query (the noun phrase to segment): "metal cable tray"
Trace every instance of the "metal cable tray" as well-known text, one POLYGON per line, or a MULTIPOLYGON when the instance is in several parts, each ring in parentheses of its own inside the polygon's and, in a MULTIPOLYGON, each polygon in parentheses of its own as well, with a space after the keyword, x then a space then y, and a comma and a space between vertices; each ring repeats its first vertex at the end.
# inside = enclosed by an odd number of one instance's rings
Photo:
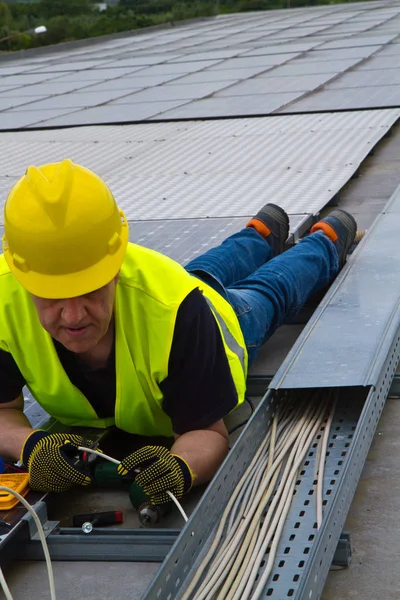
POLYGON ((233 489, 249 463, 271 422, 272 415, 285 390, 340 388, 339 400, 329 442, 324 485, 324 521, 318 533, 315 527, 315 507, 313 501, 314 458, 312 448, 305 463, 283 534, 272 574, 265 588, 263 597, 312 600, 320 597, 365 460, 400 358, 400 278, 398 270, 400 251, 396 243, 400 221, 400 188, 398 188, 385 209, 334 284, 295 345, 272 382, 269 390, 193 514, 145 595, 146 600, 177 600, 186 588, 201 558, 210 545, 216 527, 233 489), (377 288, 376 279, 384 280, 385 296, 377 288))

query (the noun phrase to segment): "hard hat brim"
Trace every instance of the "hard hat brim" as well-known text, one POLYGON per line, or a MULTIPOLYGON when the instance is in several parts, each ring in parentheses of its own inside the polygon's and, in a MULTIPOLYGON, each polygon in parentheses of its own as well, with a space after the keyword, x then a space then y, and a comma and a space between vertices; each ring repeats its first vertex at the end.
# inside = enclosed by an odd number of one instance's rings
POLYGON ((123 262, 127 246, 129 233, 127 227, 123 227, 121 231, 121 247, 113 254, 109 254, 95 264, 84 270, 65 275, 50 275, 39 273, 33 271, 23 272, 15 266, 12 256, 8 249, 4 249, 4 255, 10 270, 18 281, 27 291, 36 296, 47 299, 63 299, 76 297, 85 295, 98 289, 110 283, 118 273, 123 262))

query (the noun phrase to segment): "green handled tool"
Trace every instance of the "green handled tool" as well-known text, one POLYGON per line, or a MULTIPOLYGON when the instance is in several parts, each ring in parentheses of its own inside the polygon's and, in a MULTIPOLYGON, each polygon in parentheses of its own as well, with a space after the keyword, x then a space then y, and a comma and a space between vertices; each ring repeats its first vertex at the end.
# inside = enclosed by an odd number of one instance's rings
POLYGON ((118 465, 108 462, 98 462, 94 469, 94 478, 96 483, 101 487, 124 488, 129 491, 129 497, 133 507, 137 510, 140 522, 145 526, 152 526, 157 524, 165 516, 170 513, 172 507, 172 503, 161 505, 154 505, 150 498, 136 482, 133 477, 123 477, 117 473, 117 469, 118 465))

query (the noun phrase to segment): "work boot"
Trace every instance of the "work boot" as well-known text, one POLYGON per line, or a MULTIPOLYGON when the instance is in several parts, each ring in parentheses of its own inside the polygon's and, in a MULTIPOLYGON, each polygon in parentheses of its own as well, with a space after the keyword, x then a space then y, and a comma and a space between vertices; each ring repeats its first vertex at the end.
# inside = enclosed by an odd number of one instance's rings
POLYGON ((272 203, 268 203, 248 222, 247 227, 253 227, 268 243, 272 249, 275 256, 282 253, 285 248, 285 243, 289 234, 289 218, 284 209, 272 203))
POLYGON ((330 214, 314 224, 311 229, 311 233, 318 231, 322 231, 334 244, 338 253, 341 268, 345 263, 349 250, 355 241, 357 230, 357 224, 353 216, 344 210, 338 209, 334 209, 330 214))

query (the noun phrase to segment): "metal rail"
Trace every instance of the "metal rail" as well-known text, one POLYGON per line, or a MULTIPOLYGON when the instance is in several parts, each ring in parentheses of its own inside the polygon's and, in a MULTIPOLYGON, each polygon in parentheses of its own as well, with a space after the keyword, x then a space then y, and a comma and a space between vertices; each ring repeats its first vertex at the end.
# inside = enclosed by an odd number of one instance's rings
MULTIPOLYGON (((165 558, 179 535, 180 530, 154 530, 130 529, 93 531, 89 536, 72 528, 62 528, 50 535, 47 539, 48 547, 53 561, 95 561, 108 562, 112 561, 149 562, 162 562, 165 558)), ((44 560, 43 550, 39 541, 31 540, 25 540, 16 554, 15 558, 19 560, 44 560)))
POLYGON ((271 418, 284 391, 309 388, 324 389, 339 386, 339 399, 329 442, 324 483, 324 519, 321 527, 317 532, 315 512, 314 472, 315 452, 311 449, 303 467, 292 505, 283 534, 272 574, 262 596, 280 599, 312 600, 319 598, 380 416, 394 378, 400 355, 400 275, 398 269, 400 250, 397 241, 400 218, 400 193, 399 188, 333 285, 271 383, 271 387, 197 507, 145 595, 146 600, 177 600, 186 588, 211 542, 214 532, 229 498, 271 423, 271 418))

